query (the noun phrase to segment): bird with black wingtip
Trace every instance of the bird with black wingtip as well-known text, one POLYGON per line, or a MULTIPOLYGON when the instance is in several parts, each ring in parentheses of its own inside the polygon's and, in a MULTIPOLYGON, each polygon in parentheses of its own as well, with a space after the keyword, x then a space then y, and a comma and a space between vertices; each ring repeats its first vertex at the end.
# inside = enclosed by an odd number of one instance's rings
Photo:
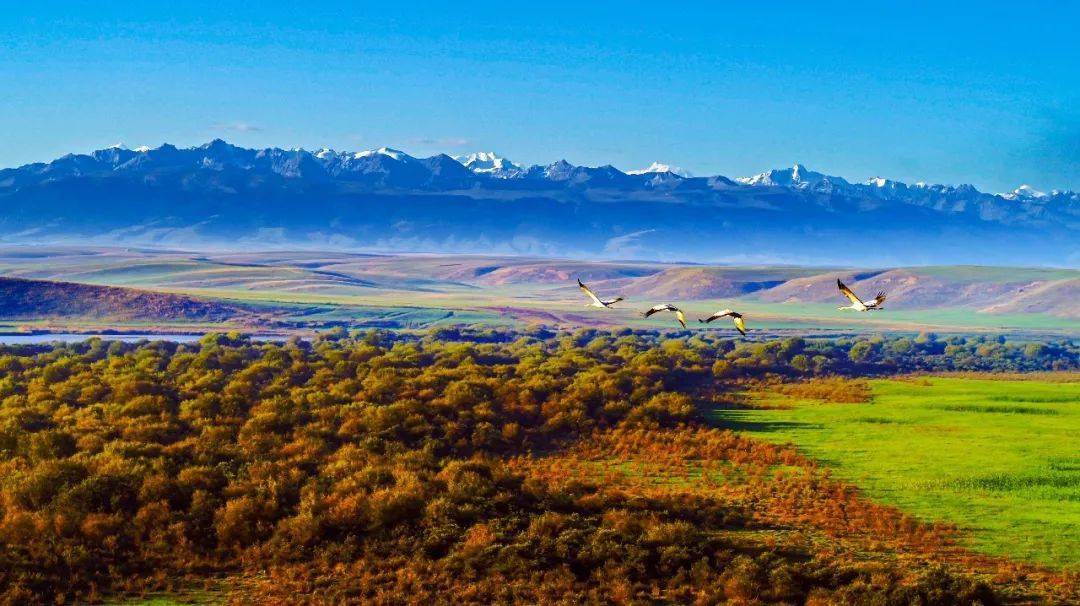
POLYGON ((616 303, 625 299, 621 295, 611 299, 601 299, 587 286, 579 279, 577 281, 579 288, 592 300, 586 306, 601 308, 611 308, 616 303))
POLYGON ((735 327, 744 337, 747 334, 744 320, 742 314, 730 309, 723 309, 704 319, 699 319, 699 322, 707 324, 715 320, 725 317, 731 317, 735 327))
POLYGON ((687 328, 686 321, 684 312, 674 305, 665 303, 657 305, 644 312, 643 317, 647 318, 656 313, 663 312, 672 312, 675 314, 677 321, 681 324, 683 328, 687 328))
POLYGON ((839 279, 837 279, 837 285, 840 291, 851 303, 851 305, 838 307, 839 310, 851 310, 864 312, 867 311, 877 311, 883 309, 882 306, 886 299, 886 295, 884 291, 879 291, 873 300, 866 302, 862 300, 849 288, 839 279))

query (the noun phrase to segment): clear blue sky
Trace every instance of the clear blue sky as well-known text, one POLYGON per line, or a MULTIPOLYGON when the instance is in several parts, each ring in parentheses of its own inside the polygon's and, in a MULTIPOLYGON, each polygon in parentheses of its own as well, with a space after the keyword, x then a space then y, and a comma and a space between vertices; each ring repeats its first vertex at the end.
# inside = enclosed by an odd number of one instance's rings
POLYGON ((636 168, 658 159, 703 174, 741 176, 796 162, 857 181, 876 174, 908 181, 967 182, 995 192, 1026 182, 1043 189, 1080 187, 1080 2, 976 2, 701 3, 698 9, 651 3, 598 6, 586 2, 486 3, 247 2, 244 8, 218 2, 30 2, 6 4, 0 18, 0 166, 10 166, 111 145, 199 144, 217 136, 245 146, 363 149, 387 145, 418 155, 491 149, 522 163, 545 163, 563 157, 574 163, 636 168))

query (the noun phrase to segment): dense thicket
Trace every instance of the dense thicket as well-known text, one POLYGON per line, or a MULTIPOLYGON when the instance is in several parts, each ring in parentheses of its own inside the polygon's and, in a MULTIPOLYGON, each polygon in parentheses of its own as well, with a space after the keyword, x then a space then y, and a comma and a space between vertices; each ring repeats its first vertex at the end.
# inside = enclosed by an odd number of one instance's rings
POLYGON ((253 343, 238 335, 209 335, 197 344, 104 342, 0 348, 0 596, 9 603, 89 600, 102 593, 223 572, 289 569, 287 588, 324 601, 453 598, 453 602, 535 601, 713 602, 730 597, 782 602, 823 601, 880 603, 993 601, 987 588, 939 570, 913 577, 893 568, 866 570, 816 554, 734 542, 716 530, 750 527, 744 511, 715 501, 630 494, 602 482, 546 480, 507 463, 528 454, 539 460, 605 428, 666 428, 699 422, 696 403, 717 397, 727 382, 744 376, 825 374, 926 369, 1075 369, 1078 351, 1068 344, 1014 345, 988 340, 890 339, 745 343, 701 337, 663 340, 651 335, 586 331, 554 334, 450 329, 420 336, 332 334, 315 342, 253 343))

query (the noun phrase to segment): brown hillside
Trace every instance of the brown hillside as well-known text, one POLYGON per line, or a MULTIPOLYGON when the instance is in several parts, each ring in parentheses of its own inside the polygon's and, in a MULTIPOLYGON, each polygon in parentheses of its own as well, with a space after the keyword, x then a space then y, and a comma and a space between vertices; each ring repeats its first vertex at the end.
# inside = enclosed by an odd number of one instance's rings
POLYGON ((914 269, 896 269, 882 272, 835 272, 792 280, 757 295, 762 301, 777 302, 806 302, 846 304, 836 285, 836 279, 841 279, 865 300, 881 290, 889 295, 885 308, 900 309, 924 309, 946 307, 971 308, 993 313, 1020 312, 1039 312, 1071 317, 1080 316, 1080 308, 1075 295, 1080 294, 1080 279, 1054 281, 1032 280, 976 280, 952 279, 933 272, 914 269))
POLYGON ((153 320, 225 321, 250 314, 242 308, 180 295, 166 294, 127 288, 0 277, 0 317, 11 319, 66 317, 86 317, 122 320, 153 320))
POLYGON ((625 287, 623 293, 630 295, 669 299, 693 300, 736 297, 771 288, 784 283, 791 275, 785 275, 784 270, 763 271, 709 267, 676 267, 634 280, 625 287))
POLYGON ((885 308, 902 309, 929 308, 956 305, 971 306, 971 299, 994 300, 1008 294, 1009 288, 1007 284, 993 283, 972 284, 947 281, 938 277, 921 274, 909 269, 897 269, 878 273, 832 273, 815 276, 797 284, 789 283, 761 294, 761 298, 766 301, 797 302, 807 301, 847 305, 846 301, 838 291, 836 280, 841 279, 857 294, 864 299, 872 298, 878 291, 886 291, 888 298, 885 308))
MULTIPOLYGON (((401 255, 397 256, 375 256, 368 258, 349 258, 341 261, 331 260, 317 268, 383 283, 394 278, 494 286, 514 284, 558 284, 578 278, 589 281, 648 275, 660 270, 663 266, 652 263, 617 263, 516 257, 422 255, 401 255)), ((304 265, 305 269, 311 269, 315 266, 304 265)))
POLYGON ((991 313, 1035 313, 1040 312, 1070 318, 1080 318, 1080 279, 1071 279, 1036 283, 1022 289, 1018 294, 1007 301, 992 305, 982 310, 991 313))
POLYGON ((763 291, 756 296, 762 300, 770 302, 831 302, 838 301, 839 294, 835 280, 840 279, 853 288, 861 281, 883 273, 874 271, 865 271, 837 270, 837 271, 793 279, 773 288, 763 291))
POLYGON ((565 283, 574 285, 577 278, 589 282, 646 276, 656 272, 655 268, 636 266, 627 266, 605 263, 567 262, 539 262, 526 264, 515 264, 498 267, 477 276, 472 280, 478 283, 491 286, 532 283, 539 284, 556 284, 565 283))

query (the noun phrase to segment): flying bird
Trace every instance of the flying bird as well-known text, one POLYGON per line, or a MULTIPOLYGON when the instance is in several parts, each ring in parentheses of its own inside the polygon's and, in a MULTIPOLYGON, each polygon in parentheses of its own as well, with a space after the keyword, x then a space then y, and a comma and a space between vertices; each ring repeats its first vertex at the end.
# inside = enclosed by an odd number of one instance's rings
POLYGON ((699 319, 699 322, 704 323, 710 323, 715 320, 728 316, 732 318, 735 327, 742 335, 746 335, 746 329, 742 314, 736 312, 730 309, 723 309, 704 319, 699 319))
POLYGON ((838 307, 839 310, 871 311, 883 309, 881 306, 886 299, 886 295, 884 291, 879 291, 873 300, 865 303, 838 278, 837 285, 841 293, 851 301, 851 305, 847 306, 838 307))
POLYGON ((649 317, 657 312, 670 311, 675 313, 676 318, 683 328, 686 328, 686 319, 683 311, 671 304, 660 304, 651 308, 643 313, 643 317, 649 317))
POLYGON ((616 303, 623 300, 623 297, 619 296, 612 299, 601 299, 579 279, 577 280, 579 288, 591 299, 591 302, 586 305, 601 308, 610 308, 616 303))

